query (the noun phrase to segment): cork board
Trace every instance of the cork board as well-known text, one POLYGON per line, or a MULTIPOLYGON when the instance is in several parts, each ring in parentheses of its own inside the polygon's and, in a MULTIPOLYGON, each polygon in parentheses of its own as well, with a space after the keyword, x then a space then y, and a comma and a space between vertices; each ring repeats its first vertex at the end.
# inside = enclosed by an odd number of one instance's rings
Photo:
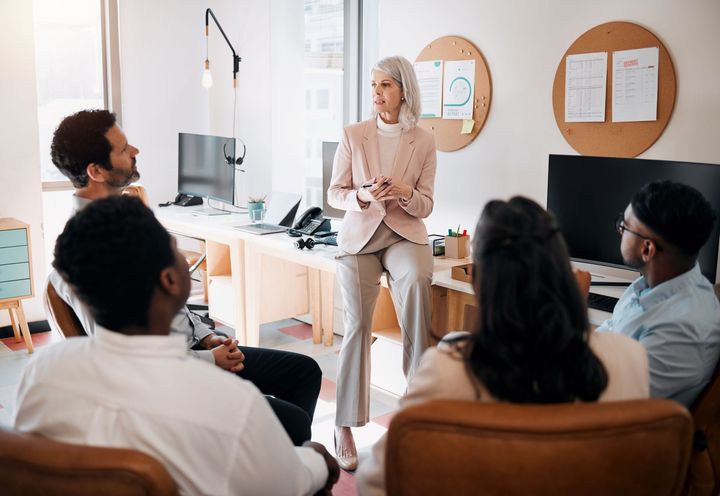
POLYGON ((461 134, 463 120, 432 118, 421 118, 418 125, 435 135, 437 149, 443 151, 455 151, 468 145, 479 133, 487 118, 491 100, 491 82, 488 69, 480 50, 468 40, 455 36, 446 36, 437 39, 426 45, 417 57, 415 62, 440 59, 446 61, 475 59, 475 80, 473 118, 474 124, 472 131, 468 134, 461 134))
POLYGON ((639 25, 627 22, 610 22, 591 29, 580 36, 568 49, 561 59, 556 72, 553 88, 553 106, 556 123, 565 140, 579 153, 583 155, 633 158, 647 150, 660 136, 669 122, 674 106, 676 94, 676 80, 674 68, 668 52, 662 42, 652 33, 639 25), (647 48, 659 47, 657 120, 645 122, 612 122, 612 52, 631 49, 647 48), (608 66, 606 92, 605 122, 579 123, 566 123, 564 118, 566 61, 567 55, 608 51, 608 66))

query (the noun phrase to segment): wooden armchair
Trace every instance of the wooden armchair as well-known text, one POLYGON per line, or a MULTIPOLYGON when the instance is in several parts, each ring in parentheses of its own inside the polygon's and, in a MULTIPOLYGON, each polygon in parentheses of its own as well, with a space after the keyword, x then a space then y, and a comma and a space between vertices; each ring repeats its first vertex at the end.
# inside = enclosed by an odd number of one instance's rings
POLYGON ((6 428, 0 426, 0 493, 9 496, 58 496, 62 495, 87 496, 105 495, 122 496, 174 496, 178 494, 176 483, 162 464, 151 456, 137 450, 93 447, 58 442, 6 428))
POLYGON ((386 465, 387 494, 420 496, 425 495, 554 495, 558 494, 660 496, 679 495, 683 489, 691 451, 692 421, 686 409, 674 401, 652 399, 632 401, 584 404, 532 405, 447 401, 433 401, 401 411, 392 421, 388 434, 386 465))

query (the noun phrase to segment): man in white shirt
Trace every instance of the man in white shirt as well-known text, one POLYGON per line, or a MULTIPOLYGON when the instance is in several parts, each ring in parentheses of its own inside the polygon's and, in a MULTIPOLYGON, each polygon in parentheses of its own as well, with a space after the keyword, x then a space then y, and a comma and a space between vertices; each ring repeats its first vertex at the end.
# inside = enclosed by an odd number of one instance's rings
MULTIPOLYGON (((296 446, 311 438, 311 425, 320 388, 322 373, 316 362, 306 355, 279 350, 237 346, 237 342, 217 335, 194 314, 184 306, 172 321, 171 332, 184 335, 190 353, 196 357, 235 373, 256 385, 264 394, 296 446)), ((135 164, 139 150, 131 144, 116 122, 114 114, 104 110, 87 110, 65 117, 55 132, 51 145, 51 158, 58 170, 71 180, 75 189, 73 197, 73 215, 95 200, 122 194, 124 188, 141 177, 135 164)), ((72 291, 59 275, 54 271, 47 277, 59 296, 72 307, 88 335, 94 334, 95 324, 72 291)))
POLYGON ((112 197, 94 202, 70 220, 56 242, 54 266, 79 297, 97 324, 94 336, 70 339, 45 349, 30 361, 19 384, 15 428, 70 443, 139 449, 164 463, 184 494, 312 494, 322 490, 328 494, 340 471, 333 457, 320 444, 309 442, 303 447, 294 447, 261 393, 248 381, 240 380, 186 353, 184 337, 169 334, 171 321, 187 300, 190 284, 187 263, 177 250, 174 241, 139 199, 126 197, 112 197))

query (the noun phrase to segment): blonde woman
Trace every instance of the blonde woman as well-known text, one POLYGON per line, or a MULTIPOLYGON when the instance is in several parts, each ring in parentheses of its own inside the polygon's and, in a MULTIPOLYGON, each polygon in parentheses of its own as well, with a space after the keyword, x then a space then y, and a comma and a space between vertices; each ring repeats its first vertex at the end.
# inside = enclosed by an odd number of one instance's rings
POLYGON ((386 272, 401 329, 403 342, 403 370, 408 379, 412 376, 422 353, 429 345, 430 319, 430 288, 433 266, 432 256, 423 219, 432 213, 436 162, 436 149, 433 135, 417 126, 420 110, 420 98, 417 81, 411 64, 406 58, 394 56, 379 61, 372 70, 373 118, 347 127, 335 157, 332 180, 328 190, 328 204, 347 211, 337 240, 342 253, 338 256, 337 279, 343 298, 345 334, 340 354, 337 380, 336 451, 340 466, 348 471, 357 468, 357 457, 351 427, 364 425, 369 421, 370 327, 382 273, 386 272))

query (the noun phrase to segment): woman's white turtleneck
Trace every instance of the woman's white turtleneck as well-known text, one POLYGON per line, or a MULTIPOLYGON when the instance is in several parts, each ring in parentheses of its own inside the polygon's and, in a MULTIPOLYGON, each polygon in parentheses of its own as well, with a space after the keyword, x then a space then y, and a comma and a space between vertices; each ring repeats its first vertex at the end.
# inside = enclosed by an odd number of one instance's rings
POLYGON ((384 122, 378 114, 377 119, 378 149, 379 149, 379 159, 381 174, 385 176, 390 176, 397 152, 402 132, 402 128, 400 123, 394 124, 389 124, 384 122))

